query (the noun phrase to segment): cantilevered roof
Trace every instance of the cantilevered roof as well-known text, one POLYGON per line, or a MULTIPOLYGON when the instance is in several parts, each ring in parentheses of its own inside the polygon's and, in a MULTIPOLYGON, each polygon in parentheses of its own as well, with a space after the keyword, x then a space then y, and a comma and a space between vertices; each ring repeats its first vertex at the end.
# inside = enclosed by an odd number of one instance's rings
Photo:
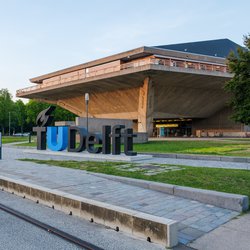
POLYGON ((172 50, 164 49, 156 47, 147 47, 143 46, 145 47, 141 47, 120 53, 109 56, 92 61, 81 64, 67 68, 57 71, 43 75, 30 79, 31 82, 36 83, 42 83, 43 80, 56 76, 63 74, 69 73, 74 71, 99 65, 117 60, 122 60, 120 61, 126 62, 130 61, 134 59, 141 58, 155 54, 164 56, 168 56, 178 58, 182 58, 198 61, 204 61, 214 63, 225 64, 225 59, 223 58, 198 54, 192 54, 191 52, 187 52, 172 50))
POLYGON ((220 39, 216 40, 204 41, 178 44, 167 45, 146 47, 146 46, 134 49, 116 54, 89 62, 88 62, 71 67, 60 70, 43 75, 30 79, 31 82, 36 83, 42 83, 46 79, 63 74, 69 73, 74 71, 99 65, 117 60, 120 60, 124 62, 127 62, 137 58, 141 58, 152 55, 156 54, 157 55, 168 56, 176 58, 187 58, 191 60, 211 62, 214 63, 225 64, 225 59, 232 49, 235 53, 238 47, 244 48, 228 39, 220 39))
POLYGON ((211 56, 220 57, 226 58, 230 52, 231 51, 235 52, 237 55, 237 48, 239 47, 244 49, 243 47, 228 39, 219 39, 215 40, 210 40, 204 41, 192 42, 176 44, 153 46, 154 47, 164 49, 180 51, 189 53, 193 53, 198 54, 211 56))

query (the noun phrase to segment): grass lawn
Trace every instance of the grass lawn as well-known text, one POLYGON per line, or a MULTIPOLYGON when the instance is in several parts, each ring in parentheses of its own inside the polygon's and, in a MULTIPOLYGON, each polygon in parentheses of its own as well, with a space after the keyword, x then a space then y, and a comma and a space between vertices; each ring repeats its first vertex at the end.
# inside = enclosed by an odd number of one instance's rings
MULTIPOLYGON (((141 153, 145 152, 150 153, 173 153, 196 154, 212 155, 231 156, 235 156, 250 157, 250 141, 245 139, 241 141, 236 140, 238 141, 225 140, 203 141, 196 141, 194 140, 190 141, 184 140, 186 141, 151 141, 146 143, 140 144, 134 144, 134 151, 141 153)), ((36 147, 36 142, 30 142, 32 143, 17 144, 17 146, 27 146, 36 147)))
POLYGON ((19 147, 25 146, 26 147, 27 146, 32 147, 36 147, 37 145, 37 143, 33 141, 31 143, 27 142, 28 143, 17 144, 14 146, 21 146, 19 147))
MULTIPOLYGON (((223 169, 199 167, 180 166, 174 165, 181 170, 169 171, 167 169, 171 166, 166 164, 159 166, 162 168, 166 168, 165 172, 149 176, 145 174, 145 170, 141 169, 136 171, 129 171, 129 169, 122 169, 121 166, 127 163, 115 162, 104 162, 84 161, 80 162, 76 161, 61 161, 47 160, 25 159, 19 159, 23 161, 30 161, 35 163, 52 165, 69 168, 84 170, 92 172, 102 173, 112 175, 128 177, 133 178, 159 182, 204 189, 214 190, 223 192, 247 195, 250 197, 250 171, 246 170, 239 170, 223 169)), ((138 163, 129 163, 130 167, 137 167, 138 163)))
POLYGON ((134 144, 134 150, 138 152, 167 153, 173 153, 196 154, 216 155, 235 156, 241 156, 250 157, 250 141, 243 142, 245 143, 239 142, 235 142, 227 140, 226 141, 222 140, 206 141, 197 141, 191 140, 193 141, 151 141, 147 143, 143 144, 134 144))
POLYGON ((250 138, 225 138, 227 139, 222 139, 225 140, 236 141, 245 142, 243 141, 247 142, 250 142, 250 138))
POLYGON ((23 137, 19 136, 21 137, 13 136, 3 136, 2 139, 2 143, 4 144, 9 143, 20 142, 24 141, 28 141, 28 137, 24 136, 23 137))

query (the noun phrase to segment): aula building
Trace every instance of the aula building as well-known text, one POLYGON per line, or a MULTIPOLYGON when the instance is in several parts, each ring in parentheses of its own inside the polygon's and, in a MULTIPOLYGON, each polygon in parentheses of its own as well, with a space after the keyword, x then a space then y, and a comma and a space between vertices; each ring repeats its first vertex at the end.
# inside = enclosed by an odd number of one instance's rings
POLYGON ((18 90, 16 96, 58 105, 72 112, 78 116, 78 125, 86 118, 86 110, 84 96, 88 92, 90 96, 89 107, 89 116, 93 123, 126 123, 131 125, 136 132, 149 134, 148 136, 168 137, 175 136, 245 136, 247 128, 242 124, 235 123, 230 118, 232 112, 228 105, 229 95, 223 88, 225 82, 231 79, 232 75, 227 68, 226 59, 230 51, 237 52, 239 45, 228 39, 212 40, 169 45, 151 46, 144 46, 57 71, 39 76, 30 79, 32 86, 18 90))

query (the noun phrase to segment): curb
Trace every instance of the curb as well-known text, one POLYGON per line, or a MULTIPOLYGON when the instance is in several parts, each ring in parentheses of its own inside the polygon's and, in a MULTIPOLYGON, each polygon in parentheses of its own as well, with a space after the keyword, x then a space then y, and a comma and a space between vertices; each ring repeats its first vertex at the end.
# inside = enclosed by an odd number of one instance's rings
POLYGON ((248 210, 249 206, 249 200, 248 196, 228 193, 209 190, 194 188, 168 184, 159 183, 155 182, 123 177, 108 175, 97 173, 90 173, 93 175, 108 179, 110 180, 117 181, 127 184, 137 186, 143 188, 165 193, 172 195, 178 196, 183 198, 195 200, 204 203, 208 204, 227 209, 233 210, 239 212, 243 212, 248 210))
POLYGON ((225 156, 207 155, 189 154, 182 154, 164 153, 142 153, 146 155, 151 155, 154 157, 165 158, 184 159, 197 160, 216 161, 231 162, 250 163, 250 158, 248 157, 241 157, 225 156))
POLYGON ((23 151, 26 153, 38 155, 51 155, 56 157, 61 156, 75 159, 88 160, 98 160, 122 162, 135 162, 145 160, 149 160, 153 158, 152 155, 146 154, 148 155, 140 154, 139 154, 135 156, 128 156, 123 153, 119 155, 109 155, 99 154, 98 157, 94 154, 89 153, 85 152, 78 153, 74 152, 60 151, 52 151, 48 150, 44 151, 40 151, 35 149, 28 149, 23 151))
POLYGON ((12 145, 8 145, 4 144, 7 145, 4 147, 8 148, 12 148, 23 149, 32 149, 35 147, 29 146, 22 146, 12 145))
POLYGON ((151 215, 137 211, 116 206, 66 193, 58 190, 54 190, 18 180, 14 180, 6 177, 0 176, 0 187, 4 190, 24 197, 49 206, 61 211, 78 216, 84 219, 91 220, 95 222, 115 229, 117 227, 122 231, 144 239, 150 238, 150 241, 160 244, 166 247, 172 247, 178 245, 177 230, 178 223, 176 221, 151 215))

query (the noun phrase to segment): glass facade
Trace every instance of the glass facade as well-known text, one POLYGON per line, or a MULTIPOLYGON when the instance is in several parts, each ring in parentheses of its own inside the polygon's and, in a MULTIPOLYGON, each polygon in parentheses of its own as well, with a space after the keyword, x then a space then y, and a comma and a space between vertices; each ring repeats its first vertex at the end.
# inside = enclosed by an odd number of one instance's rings
POLYGON ((188 137, 192 135, 192 119, 155 119, 154 122, 154 136, 157 137, 181 137, 186 136, 188 137))

